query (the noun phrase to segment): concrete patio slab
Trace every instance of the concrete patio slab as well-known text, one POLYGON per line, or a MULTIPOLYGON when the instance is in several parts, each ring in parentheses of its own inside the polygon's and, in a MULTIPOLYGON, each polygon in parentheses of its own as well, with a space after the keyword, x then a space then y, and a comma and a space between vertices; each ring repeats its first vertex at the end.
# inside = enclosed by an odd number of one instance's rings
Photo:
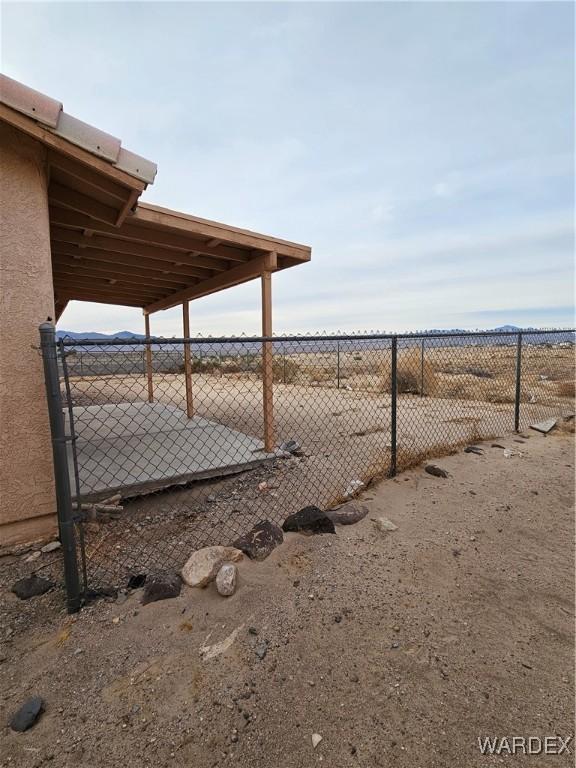
MULTIPOLYGON (((126 497, 192 481, 219 477, 247 470, 273 459, 274 455, 263 452, 263 441, 196 415, 189 420, 185 412, 176 407, 158 403, 123 403, 73 408, 81 496, 96 498, 119 492, 126 497)), ((75 491, 72 446, 69 446, 69 463, 73 495, 75 491)))

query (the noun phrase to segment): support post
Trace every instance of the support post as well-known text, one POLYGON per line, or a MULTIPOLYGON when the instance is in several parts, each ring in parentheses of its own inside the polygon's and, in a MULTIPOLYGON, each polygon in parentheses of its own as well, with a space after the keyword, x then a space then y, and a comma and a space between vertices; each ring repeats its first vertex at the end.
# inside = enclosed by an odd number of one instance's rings
POLYGON ((336 359, 337 365, 336 375, 337 381, 337 388, 340 389, 340 342, 341 341, 337 340, 337 361, 336 359))
POLYGON ((41 347, 44 369, 46 392, 53 451, 54 475, 59 535, 62 546, 68 613, 74 613, 79 610, 81 599, 70 483, 67 453, 66 437, 56 348, 55 327, 52 323, 47 322, 40 325, 41 347))
POLYGON ((145 349, 145 350, 147 385, 148 395, 148 402, 150 403, 154 402, 153 377, 152 356, 152 352, 150 336, 150 325, 149 314, 144 314, 145 324, 145 335, 147 343, 145 349))
MULTIPOLYGON (((264 440, 264 447, 267 452, 272 452, 274 448, 273 389, 273 353, 272 342, 262 342, 262 368, 263 402, 264 440)), ((262 337, 272 337, 272 315, 271 292, 271 274, 268 270, 261 274, 262 300, 262 337)))
POLYGON ((425 389, 424 364, 424 356, 425 340, 426 339, 422 338, 421 343, 420 366, 420 377, 421 381, 420 392, 420 396, 423 397, 425 393, 424 391, 425 389))
POLYGON ((389 473, 390 477, 394 477, 397 472, 397 337, 393 336, 391 343, 391 452, 390 469, 389 473))
MULTIPOLYGON (((184 345, 184 367, 186 398, 186 409, 188 418, 192 418, 194 414, 192 384, 192 376, 191 353, 190 344, 185 342, 184 345)), ((183 331, 185 339, 190 339, 189 302, 184 301, 182 305, 183 313, 183 331)))
POLYGON ((519 430, 520 416, 521 382, 522 370, 521 364, 522 358, 522 333, 520 332, 517 339, 516 364, 515 398, 514 423, 514 429, 517 433, 519 430))

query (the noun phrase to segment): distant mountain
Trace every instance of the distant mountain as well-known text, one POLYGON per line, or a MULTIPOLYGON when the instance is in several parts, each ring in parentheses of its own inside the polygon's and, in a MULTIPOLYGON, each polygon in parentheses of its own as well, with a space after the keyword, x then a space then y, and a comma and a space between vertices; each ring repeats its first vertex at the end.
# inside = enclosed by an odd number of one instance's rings
POLYGON ((105 334, 94 332, 76 332, 64 330, 59 330, 55 332, 58 339, 63 338, 98 340, 127 339, 141 339, 145 338, 143 334, 138 334, 128 331, 123 331, 110 334, 105 334))

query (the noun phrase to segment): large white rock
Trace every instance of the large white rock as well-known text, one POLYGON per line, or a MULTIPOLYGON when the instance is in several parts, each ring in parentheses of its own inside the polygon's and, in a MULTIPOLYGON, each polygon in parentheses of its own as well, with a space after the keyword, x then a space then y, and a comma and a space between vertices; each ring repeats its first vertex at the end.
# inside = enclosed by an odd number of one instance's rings
POLYGON ((224 563, 219 570, 216 577, 216 588, 220 595, 227 596, 233 595, 236 587, 237 570, 236 567, 233 563, 224 563))
POLYGON ((192 587, 205 587, 210 581, 214 580, 223 563, 228 562, 234 562, 242 559, 243 553, 239 550, 232 547, 216 546, 211 546, 200 549, 194 552, 183 567, 181 573, 182 578, 185 583, 192 587))

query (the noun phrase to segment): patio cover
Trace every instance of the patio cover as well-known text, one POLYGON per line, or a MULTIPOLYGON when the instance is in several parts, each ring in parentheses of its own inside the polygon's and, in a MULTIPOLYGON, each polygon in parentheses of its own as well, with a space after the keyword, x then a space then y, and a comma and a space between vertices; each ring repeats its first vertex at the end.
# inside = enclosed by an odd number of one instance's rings
POLYGON ((7 77, 0 75, 0 119, 46 145, 49 174, 48 190, 56 319, 61 315, 70 299, 140 307, 147 315, 310 260, 310 247, 188 215, 172 210, 138 202, 138 198, 155 176, 155 164, 123 148, 119 140, 65 113, 62 104, 7 77))

